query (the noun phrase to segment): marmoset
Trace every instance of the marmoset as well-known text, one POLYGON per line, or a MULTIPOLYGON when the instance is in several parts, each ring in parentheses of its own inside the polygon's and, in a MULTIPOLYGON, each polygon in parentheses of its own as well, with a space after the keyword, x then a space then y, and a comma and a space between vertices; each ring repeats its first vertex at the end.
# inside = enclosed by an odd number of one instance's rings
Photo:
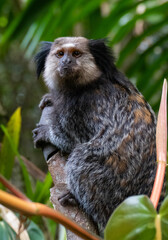
POLYGON ((129 196, 143 194, 150 196, 154 181, 156 170, 156 148, 155 143, 156 121, 155 115, 153 111, 142 95, 130 81, 116 68, 113 55, 105 40, 89 40, 83 37, 63 37, 57 39, 53 42, 44 42, 41 49, 35 58, 37 66, 37 72, 38 78, 42 72, 44 80, 50 91, 50 93, 43 98, 40 104, 41 108, 52 105, 53 109, 50 118, 50 124, 39 124, 34 131, 34 143, 36 147, 41 147, 43 143, 50 143, 56 146, 58 150, 69 155, 66 165, 67 180, 69 193, 60 197, 60 204, 74 203, 73 198, 83 210, 99 225, 100 231, 103 231, 108 220, 113 211, 123 200, 129 196))

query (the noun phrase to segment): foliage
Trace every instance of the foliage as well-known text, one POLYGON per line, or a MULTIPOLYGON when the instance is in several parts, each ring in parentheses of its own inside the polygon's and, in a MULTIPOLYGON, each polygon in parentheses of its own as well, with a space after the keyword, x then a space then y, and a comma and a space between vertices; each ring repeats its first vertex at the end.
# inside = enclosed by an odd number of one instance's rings
POLYGON ((4 137, 2 143, 2 147, 0 153, 0 173, 8 179, 12 176, 11 175, 14 163, 15 152, 14 148, 16 149, 18 148, 20 132, 21 124, 21 117, 20 113, 21 109, 19 107, 12 116, 9 121, 7 127, 8 133, 8 137, 6 134, 4 137), (8 160, 8 164, 6 164, 6 159, 8 160), (13 142, 11 145, 10 139, 12 139, 12 143, 13 142))
MULTIPOLYGON (((4 221, 0 221, 0 233, 1 239, 6 240, 11 240, 16 239, 16 234, 10 226, 4 221)), ((31 221, 27 229, 27 230, 30 240, 44 240, 44 237, 42 232, 38 226, 34 223, 31 221)))
POLYGON ((48 201, 49 197, 49 189, 52 183, 52 181, 51 177, 49 173, 46 175, 46 178, 43 183, 39 181, 36 182, 36 186, 34 192, 32 186, 32 185, 29 174, 18 151, 18 143, 20 134, 21 122, 20 108, 18 108, 11 117, 8 123, 6 128, 2 125, 1 127, 3 130, 5 134, 4 139, 2 143, 2 148, 0 152, 0 172, 1 174, 9 179, 11 176, 15 156, 17 156, 19 160, 23 175, 25 187, 25 191, 28 198, 32 200, 40 202, 44 202, 48 201))
MULTIPOLYGON (((0 173, 4 176, 9 179, 11 178, 14 162, 16 155, 19 160, 19 161, 23 176, 23 181, 27 197, 33 201, 45 203, 47 203, 49 199, 49 190, 51 186, 52 182, 52 179, 49 173, 48 174, 47 173, 44 182, 41 182, 37 179, 34 189, 32 185, 32 180, 28 172, 18 151, 19 142, 21 125, 21 119, 20 108, 18 108, 13 114, 9 120, 7 127, 1 125, 1 129, 3 130, 4 134, 2 145, 0 153, 0 173)), ((3 222, 1 222, 1 230, 3 235, 4 233, 4 239, 8 236, 13 236, 14 232, 3 222)), ((41 234, 37 229, 35 230, 31 227, 29 228, 33 229, 30 232, 31 239, 39 239, 35 237, 37 231, 38 233, 37 234, 41 234)), ((34 226, 32 222, 31 226, 34 226)), ((38 235, 41 240, 40 236, 42 235, 38 235)))
MULTIPOLYGON (((152 106, 154 111, 158 112, 158 107, 161 91, 162 80, 168 75, 168 55, 166 53, 168 46, 168 2, 164 0, 157 1, 153 0, 146 1, 144 0, 129 0, 125 1, 119 0, 79 0, 74 2, 73 0, 56 1, 52 0, 46 1, 35 0, 7 1, 1 0, 0 7, 0 54, 1 52, 0 65, 1 84, 0 93, 0 109, 2 104, 9 117, 17 105, 22 106, 23 125, 22 128, 22 140, 20 146, 21 151, 39 166, 45 168, 41 160, 42 156, 39 151, 33 149, 31 131, 39 119, 38 103, 45 90, 44 85, 36 81, 33 60, 33 56, 37 50, 40 41, 52 41, 57 37, 71 35, 82 35, 89 38, 103 38, 108 37, 110 46, 112 46, 117 60, 117 65, 122 70, 139 89, 152 106)), ((0 118, 2 110, 0 110, 0 118)))
POLYGON ((108 240, 112 240, 116 239, 121 240, 129 240, 133 239, 142 240, 140 239, 152 240, 154 239, 156 234, 155 223, 155 219, 157 215, 156 211, 153 206, 151 202, 148 197, 141 195, 143 196, 135 196, 128 198, 115 210, 110 219, 106 227, 105 234, 105 239, 108 240))
MULTIPOLYGON (((165 53, 168 51, 168 2, 163 0, 158 1, 154 0, 144 1, 146 0, 129 0, 125 1, 119 0, 80 0, 76 1, 70 0, 58 1, 50 0, 40 0, 10 1, 0 0, 0 45, 2 62, 0 62, 1 85, 0 92, 0 118, 1 116, 1 102, 9 114, 19 104, 23 104, 23 116, 25 116, 23 123, 23 131, 30 131, 35 125, 35 120, 39 114, 35 108, 37 94, 39 98, 43 91, 35 81, 35 77, 32 73, 32 69, 29 65, 40 41, 52 41, 57 37, 71 35, 82 35, 89 38, 103 38, 108 37, 109 41, 109 45, 113 47, 117 59, 116 64, 130 79, 135 84, 152 106, 155 111, 158 111, 162 81, 164 77, 168 77, 168 54, 165 53)), ((51 183, 51 176, 47 175, 44 183, 38 182, 33 189, 30 177, 23 163, 18 150, 18 140, 20 128, 19 121, 19 110, 17 110, 17 118, 15 122, 11 121, 13 126, 2 127, 5 136, 3 142, 3 146, 0 154, 0 172, 4 174, 9 180, 14 162, 14 155, 18 156, 23 174, 25 191, 28 197, 34 201, 40 201, 46 203, 50 193, 46 191, 49 187, 51 183), (9 168, 5 168, 8 163, 9 168), (15 126, 17 130, 15 134, 15 126), (11 129, 14 130, 12 134, 11 129)), ((163 239, 166 239, 166 231, 164 225, 167 221, 166 209, 167 199, 160 210, 161 222, 163 230, 163 239)), ((21 141, 21 145, 26 142, 26 146, 23 152, 27 151, 32 152, 32 146, 29 140, 25 141, 21 141)), ((156 219, 156 213, 153 213, 151 231, 155 231, 153 220, 156 219)), ((141 206, 146 206, 148 200, 141 199, 143 203, 141 206)), ((148 213, 152 214, 151 207, 148 213)))
POLYGON ((159 88, 161 87, 163 78, 168 76, 168 72, 167 68, 168 58, 167 54, 163 54, 168 50, 168 1, 158 1, 152 0, 148 1, 142 0, 138 1, 134 0, 125 1, 119 0, 95 0, 91 1, 79 0, 74 2, 73 0, 57 1, 51 0, 47 1, 31 0, 27 0, 25 4, 21 4, 17 12, 11 18, 12 6, 8 12, 8 14, 4 13, 4 9, 7 4, 4 0, 0 6, 0 11, 7 23, 3 30, 3 35, 1 41, 1 49, 7 49, 13 40, 18 39, 20 43, 20 47, 25 50, 25 56, 31 57, 35 51, 37 46, 41 40, 53 41, 56 37, 70 35, 83 35, 89 38, 101 38, 108 37, 110 46, 113 46, 115 53, 118 48, 118 56, 117 65, 124 70, 130 79, 137 84, 138 88, 145 94, 146 99, 152 103, 154 110, 158 109, 160 94, 159 88))
POLYGON ((164 240, 168 239, 168 197, 166 197, 161 206, 158 214, 148 197, 142 195, 140 196, 135 196, 127 198, 123 203, 118 206, 114 212, 109 220, 105 230, 105 240, 116 240, 114 239, 123 240, 132 240, 134 239, 139 240, 143 239, 148 240, 164 240))
MULTIPOLYGON (((151 201, 145 196, 132 196, 134 197, 127 198, 114 212, 109 220, 105 230, 105 239, 111 240, 116 239, 123 240, 140 239, 144 238, 148 240, 156 240, 167 239, 168 235, 168 213, 167 209, 168 201, 168 196, 164 201, 161 206, 160 210, 158 215, 151 201)), ((164 81, 162 99, 159 114, 157 128, 157 153, 157 157, 159 160, 158 166, 163 165, 163 160, 166 166, 166 146, 165 141, 167 140, 166 133, 167 124, 166 121, 167 101, 166 103, 167 95, 167 85, 166 80, 164 81), (160 128, 158 132, 158 127, 160 128)), ((9 133, 9 129, 13 134, 17 122, 17 128, 20 129, 21 118, 19 113, 20 120, 18 124, 17 121, 18 117, 18 109, 10 119, 8 124, 8 128, 2 127, 6 135, 8 141, 4 141, 4 150, 8 145, 12 149, 14 154, 16 154, 20 160, 23 172, 25 175, 25 183, 28 179, 28 188, 30 188, 32 193, 31 197, 33 196, 33 192, 31 187, 28 173, 17 150, 18 144, 18 140, 16 145, 13 141, 19 138, 19 132, 21 131, 16 131, 16 134, 13 135, 14 140, 13 140, 9 133)), ((36 200, 40 200, 50 186, 50 181, 47 180, 42 188, 38 183, 37 191, 34 195, 36 200), (38 192, 39 188, 41 190, 38 192)), ((47 216, 44 210, 40 211, 40 207, 41 206, 37 205, 37 210, 33 204, 33 209, 31 213, 37 214, 41 213, 47 216)), ((12 234, 11 230, 8 230, 8 225, 2 233, 4 237, 12 234)), ((11 198, 10 204, 6 202, 7 206, 12 206, 13 209, 15 205, 11 205, 12 200, 11 198)), ((59 220, 61 218, 57 218, 57 213, 53 213, 56 215, 56 220, 59 220)), ((13 158, 9 157, 9 161, 13 161, 13 158)), ((27 208, 24 207, 24 209, 29 209, 27 204, 27 208)), ((47 211, 50 209, 43 208, 47 211)), ((17 203, 17 210, 19 210, 17 203)), ((156 187, 160 188, 157 184, 156 187)), ((27 194, 31 194, 28 191, 27 194)), ((3 194, 1 193, 1 199, 3 194)), ((157 199, 157 196, 153 197, 157 199)), ((2 167, 3 170, 3 164, 2 167)))

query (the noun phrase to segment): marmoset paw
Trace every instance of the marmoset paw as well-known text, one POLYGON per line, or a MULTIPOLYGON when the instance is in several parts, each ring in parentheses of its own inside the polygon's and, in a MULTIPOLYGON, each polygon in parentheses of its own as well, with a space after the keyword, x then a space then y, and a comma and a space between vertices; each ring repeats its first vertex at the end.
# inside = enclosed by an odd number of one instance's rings
POLYGON ((78 204, 74 196, 68 191, 66 192, 64 192, 59 198, 58 196, 59 203, 63 206, 77 206, 78 204))

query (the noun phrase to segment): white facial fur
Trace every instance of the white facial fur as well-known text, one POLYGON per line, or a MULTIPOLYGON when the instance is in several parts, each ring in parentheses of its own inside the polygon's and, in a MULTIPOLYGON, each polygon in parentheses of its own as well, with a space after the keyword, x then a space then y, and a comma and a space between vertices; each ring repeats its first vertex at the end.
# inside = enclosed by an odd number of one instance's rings
POLYGON ((65 48, 75 48, 75 44, 71 43, 65 43, 67 44, 63 44, 62 47, 65 48))
POLYGON ((81 57, 77 58, 76 60, 76 64, 73 68, 74 74, 76 70, 77 71, 80 71, 80 75, 77 80, 78 85, 84 85, 93 81, 98 78, 101 74, 101 73, 97 66, 96 65, 94 58, 90 52, 89 53, 88 43, 88 39, 81 37, 62 37, 64 38, 60 38, 56 39, 52 46, 49 54, 47 57, 45 65, 44 74, 43 74, 46 85, 51 89, 56 89, 58 88, 61 81, 59 74, 60 69, 59 68, 59 61, 60 61, 55 55, 59 48, 60 49, 64 49, 69 52, 72 48, 80 50, 82 53, 81 57))

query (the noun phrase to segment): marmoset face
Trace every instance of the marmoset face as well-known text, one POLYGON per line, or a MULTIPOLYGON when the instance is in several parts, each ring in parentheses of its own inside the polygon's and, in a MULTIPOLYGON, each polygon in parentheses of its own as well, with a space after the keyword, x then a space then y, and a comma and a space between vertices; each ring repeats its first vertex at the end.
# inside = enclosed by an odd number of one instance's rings
POLYGON ((88 39, 81 37, 63 37, 55 40, 51 47, 51 49, 46 59, 44 71, 44 79, 49 88, 52 89, 58 88, 62 86, 65 87, 77 87, 81 85, 85 85, 93 81, 98 78, 101 74, 101 72, 97 66, 94 58, 90 52, 88 44, 89 43, 88 39))

